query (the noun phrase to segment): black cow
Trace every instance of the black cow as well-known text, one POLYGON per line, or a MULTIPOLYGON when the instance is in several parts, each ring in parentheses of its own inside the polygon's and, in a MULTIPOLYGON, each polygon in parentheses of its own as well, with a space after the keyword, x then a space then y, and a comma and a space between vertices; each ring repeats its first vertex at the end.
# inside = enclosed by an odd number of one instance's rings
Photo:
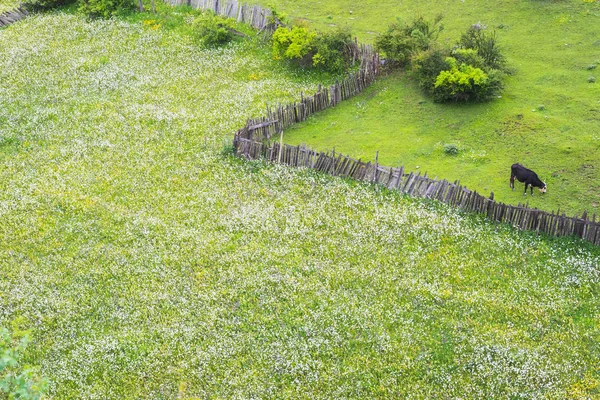
POLYGON ((511 166, 511 171, 510 186, 514 191, 514 184, 515 178, 520 182, 525 182, 525 187, 524 194, 525 196, 528 186, 531 188, 531 195, 533 195, 533 186, 538 187, 542 193, 546 193, 546 184, 540 180, 535 172, 526 168, 520 164, 516 163, 511 166))

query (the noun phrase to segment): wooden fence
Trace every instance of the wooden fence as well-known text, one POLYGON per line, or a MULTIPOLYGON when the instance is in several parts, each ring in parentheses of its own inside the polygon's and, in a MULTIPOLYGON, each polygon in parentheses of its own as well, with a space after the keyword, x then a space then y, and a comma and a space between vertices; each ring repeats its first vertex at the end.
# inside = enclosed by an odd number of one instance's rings
POLYGON ((600 246, 600 222, 596 222, 596 214, 590 219, 585 211, 582 216, 567 217, 564 213, 554 212, 550 213, 521 205, 514 206, 496 202, 492 193, 489 198, 461 186, 458 181, 452 183, 445 180, 432 179, 419 173, 407 173, 403 167, 392 168, 369 162, 363 162, 335 152, 317 152, 306 147, 252 140, 236 135, 234 145, 237 155, 252 159, 264 158, 269 161, 295 167, 304 167, 329 174, 383 185, 392 190, 397 190, 410 196, 434 199, 466 211, 482 214, 494 221, 508 223, 520 229, 557 236, 574 235, 600 246))
POLYGON ((240 3, 236 0, 164 0, 171 5, 187 5, 199 9, 212 11, 216 14, 235 19, 239 22, 246 23, 259 30, 265 30, 273 23, 269 17, 273 14, 271 10, 257 5, 248 5, 244 3, 240 3))
MULTIPOLYGON (((280 133, 286 128, 293 124, 306 120, 312 114, 334 106, 340 102, 361 92, 374 82, 380 71, 380 56, 370 45, 360 44, 356 40, 346 46, 346 55, 351 61, 353 66, 359 65, 357 71, 347 77, 343 81, 324 88, 320 84, 316 94, 306 98, 301 94, 301 101, 275 108, 268 108, 265 116, 254 119, 249 119, 244 127, 239 130, 236 135, 247 139, 268 140, 274 135, 280 133)), ((268 31, 276 27, 276 23, 269 17, 273 15, 272 10, 263 8, 258 5, 249 6, 236 0, 183 0, 164 0, 173 5, 186 5, 205 10, 211 10, 217 14, 236 19, 241 22, 247 23, 256 29, 268 31)))
POLYGON ((11 24, 23 18, 29 14, 23 7, 19 7, 19 8, 0 14, 0 28, 11 24))
POLYGON ((380 71, 380 62, 379 55, 368 45, 360 44, 355 41, 348 49, 349 55, 355 62, 360 63, 359 68, 356 72, 351 74, 342 81, 327 87, 319 86, 316 94, 306 97, 302 94, 299 102, 273 108, 269 107, 265 116, 248 120, 245 126, 236 132, 235 136, 258 141, 268 141, 275 135, 279 134, 286 128, 296 123, 304 121, 314 113, 333 107, 342 101, 360 93, 374 82, 380 71))

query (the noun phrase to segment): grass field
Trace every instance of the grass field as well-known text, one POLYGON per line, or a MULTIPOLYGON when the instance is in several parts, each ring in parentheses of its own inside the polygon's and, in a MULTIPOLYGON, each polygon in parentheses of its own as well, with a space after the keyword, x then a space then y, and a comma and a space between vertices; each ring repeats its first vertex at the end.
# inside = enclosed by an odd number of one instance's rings
POLYGON ((93 22, 65 13, 32 16, 0 31, 0 82, 11 82, 0 86, 0 325, 31 330, 34 338, 26 358, 50 380, 50 398, 114 399, 131 398, 517 398, 586 399, 600 396, 600 307, 600 249, 569 239, 551 239, 518 232, 427 202, 414 200, 375 187, 321 175, 236 159, 224 151, 223 141, 250 116, 260 114, 265 103, 290 102, 300 91, 311 92, 323 77, 297 74, 274 63, 268 52, 252 43, 238 43, 220 50, 200 50, 178 25, 193 17, 189 10, 177 9, 158 22, 150 15, 93 22))
POLYGON ((600 214, 600 83, 588 83, 589 76, 600 78, 600 2, 568 1, 500 1, 491 6, 487 1, 409 1, 405 2, 379 1, 364 1, 357 4, 347 1, 325 2, 314 1, 302 2, 276 1, 279 8, 293 15, 306 18, 316 27, 327 29, 330 25, 351 26, 361 39, 372 42, 376 32, 381 32, 396 16, 408 21, 419 14, 431 19, 441 11, 445 16, 441 41, 452 45, 471 24, 479 22, 497 31, 498 40, 515 72, 508 80, 502 97, 487 104, 436 104, 423 95, 409 74, 396 73, 384 78, 364 94, 288 131, 286 140, 291 143, 305 143, 317 149, 335 149, 354 157, 372 160, 379 149, 381 163, 392 166, 404 164, 408 170, 421 170, 451 180, 460 179, 463 184, 482 193, 494 192, 498 200, 509 203, 525 202, 522 189, 511 192, 508 185, 511 163, 519 162, 535 170, 548 185, 548 195, 526 198, 530 205, 548 210, 560 209, 572 214, 586 210, 600 214), (455 144, 463 149, 458 156, 447 156, 443 151, 444 144, 455 144))
POLYGON ((0 14, 4 13, 4 12, 12 10, 16 8, 22 3, 18 0, 0 0, 0 14))

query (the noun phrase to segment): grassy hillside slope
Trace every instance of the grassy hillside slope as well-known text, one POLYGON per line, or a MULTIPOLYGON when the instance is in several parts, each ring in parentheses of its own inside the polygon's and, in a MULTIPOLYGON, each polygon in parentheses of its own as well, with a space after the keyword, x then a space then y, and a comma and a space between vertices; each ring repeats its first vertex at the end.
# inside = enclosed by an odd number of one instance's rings
POLYGON ((262 51, 241 43, 221 50, 200 51, 186 36, 139 22, 133 24, 117 20, 88 22, 77 16, 61 14, 31 17, 0 31, 0 82, 11 82, 0 86, 0 323, 34 331, 28 360, 51 380, 51 398, 411 398, 454 397, 586 398, 598 396, 600 250, 575 241, 540 238, 370 186, 319 175, 239 160, 223 153, 222 140, 268 102, 287 101, 297 92, 314 90, 314 81, 282 70, 262 51))
POLYGON ((479 192, 494 192, 500 201, 511 203, 523 202, 522 190, 511 192, 508 184, 511 164, 518 161, 535 170, 548 185, 548 195, 527 198, 530 205, 548 210, 559 209, 573 213, 584 211, 600 213, 600 51, 600 2, 568 1, 497 1, 491 6, 489 1, 365 1, 358 3, 340 0, 333 2, 279 0, 275 2, 282 11, 310 20, 316 27, 327 29, 333 26, 351 26, 362 40, 370 41, 398 16, 407 22, 419 14, 431 19, 440 12, 444 14, 445 29, 439 40, 452 46, 470 25, 479 22, 497 31, 498 41, 515 73, 509 78, 503 97, 485 105, 436 104, 422 94, 410 75, 395 73, 381 81, 363 95, 290 130, 286 139, 291 143, 306 143, 318 149, 336 149, 351 156, 373 159, 376 150, 380 150, 380 161, 391 166, 403 164, 410 170, 421 169, 450 180, 458 180, 479 192), (444 144, 455 144, 463 149, 458 156, 447 156, 443 151, 444 144), (590 76, 596 77, 598 83, 587 83, 590 76))

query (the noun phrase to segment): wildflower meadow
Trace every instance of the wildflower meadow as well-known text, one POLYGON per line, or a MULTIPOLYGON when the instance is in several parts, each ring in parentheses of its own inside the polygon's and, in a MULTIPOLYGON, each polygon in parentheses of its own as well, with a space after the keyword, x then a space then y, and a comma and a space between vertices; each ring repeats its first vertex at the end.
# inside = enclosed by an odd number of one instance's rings
POLYGON ((4 13, 5 12, 10 11, 16 8, 20 5, 20 2, 16 0, 0 0, 0 14, 4 13))
POLYGON ((31 333, 24 360, 43 376, 49 398, 113 399, 272 398, 462 398, 587 399, 599 396, 600 322, 600 250, 570 238, 555 239, 516 231, 429 201, 412 199, 376 186, 234 157, 229 149, 231 133, 268 104, 290 101, 317 89, 318 77, 276 63, 267 47, 252 39, 216 49, 202 49, 189 37, 158 23, 115 19, 90 21, 68 12, 37 14, 0 30, 0 300, 0 325, 31 333))

